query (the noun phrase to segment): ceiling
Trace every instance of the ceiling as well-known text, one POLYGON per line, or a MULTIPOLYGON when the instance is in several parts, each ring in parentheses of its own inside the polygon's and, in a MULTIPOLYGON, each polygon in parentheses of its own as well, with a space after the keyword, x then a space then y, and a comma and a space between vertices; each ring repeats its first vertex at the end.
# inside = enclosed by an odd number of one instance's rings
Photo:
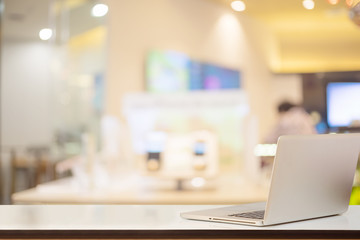
POLYGON ((76 35, 103 24, 103 19, 91 17, 89 13, 95 1, 85 0, 3 0, 4 6, 4 12, 2 20, 2 38, 11 40, 32 41, 39 41, 38 33, 43 28, 52 28, 57 30, 57 37, 59 38, 61 34, 71 36, 76 35))
MULTIPOLYGON (((281 73, 345 71, 355 71, 360 70, 360 28, 349 19, 349 11, 344 0, 340 0, 340 3, 334 6, 329 4, 326 0, 315 0, 315 10, 306 10, 302 5, 302 0, 243 0, 247 6, 246 11, 234 14, 250 18, 259 23, 271 33, 276 40, 276 44, 271 45, 259 37, 265 48, 274 48, 270 50, 275 53, 267 57, 268 65, 272 71, 281 73)), ((5 11, 2 31, 3 37, 11 39, 19 39, 38 40, 38 33, 41 28, 54 24, 51 20, 56 16, 48 14, 57 10, 51 9, 49 0, 5 0, 5 11)), ((73 23, 80 22, 92 25, 98 25, 93 18, 86 18, 87 9, 80 11, 78 6, 89 1, 83 0, 62 0, 54 2, 76 4, 68 9, 73 9, 74 14, 67 13, 77 19, 70 20, 73 23)), ((232 11, 230 7, 231 0, 208 0, 232 11)), ((76 33, 85 24, 72 24, 70 31, 76 33)), ((261 31, 260 28, 253 31, 261 31)))
MULTIPOLYGON (((245 11, 236 14, 249 17, 258 21, 265 26, 274 36, 277 40, 277 56, 272 59, 268 59, 271 69, 275 72, 317 72, 340 71, 355 71, 360 70, 360 27, 353 23, 349 16, 349 9, 344 0, 342 0, 336 5, 329 4, 327 0, 315 0, 315 8, 312 10, 306 10, 302 5, 302 0, 243 0, 247 7, 245 11)), ((231 0, 210 0, 230 9, 231 0)))
MULTIPOLYGON (((345 3, 345 0, 341 0, 338 4, 334 5, 329 4, 326 0, 315 0, 315 8, 311 10, 306 10, 302 5, 302 0, 244 0, 247 7, 245 11, 238 14, 250 16, 257 19, 275 30, 273 31, 280 32, 286 30, 285 28, 290 29, 314 28, 327 26, 327 28, 342 27, 356 29, 349 17, 349 9, 345 3)), ((231 0, 210 0, 220 4, 230 9, 231 0)))
POLYGON ((43 28, 48 27, 49 21, 49 13, 50 5, 48 0, 3 0, 4 10, 2 16, 2 37, 8 39, 12 39, 16 40, 20 39, 27 40, 39 39, 38 35, 39 31, 43 28))

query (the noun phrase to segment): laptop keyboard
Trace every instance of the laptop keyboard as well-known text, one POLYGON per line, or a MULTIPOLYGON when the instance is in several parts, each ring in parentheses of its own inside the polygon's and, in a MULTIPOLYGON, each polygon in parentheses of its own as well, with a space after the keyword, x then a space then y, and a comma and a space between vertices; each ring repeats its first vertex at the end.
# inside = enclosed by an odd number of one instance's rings
POLYGON ((259 210, 261 211, 243 212, 245 213, 232 214, 228 216, 237 217, 247 218, 256 219, 263 219, 264 217, 264 215, 265 211, 263 210, 259 210))

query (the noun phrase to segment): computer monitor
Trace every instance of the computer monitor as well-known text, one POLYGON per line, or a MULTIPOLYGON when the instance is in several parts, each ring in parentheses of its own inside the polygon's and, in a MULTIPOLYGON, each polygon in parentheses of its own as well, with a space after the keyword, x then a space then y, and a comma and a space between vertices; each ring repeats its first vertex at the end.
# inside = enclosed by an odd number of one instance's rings
POLYGON ((348 127, 346 128, 356 127, 360 127, 360 82, 329 82, 326 87, 326 101, 327 119, 327 123, 330 128, 341 128, 348 127))
POLYGON ((241 89, 241 72, 236 69, 232 69, 217 65, 198 61, 192 59, 185 54, 174 51, 153 50, 148 53, 146 61, 146 84, 148 92, 157 93, 170 93, 203 90, 222 90, 241 89))

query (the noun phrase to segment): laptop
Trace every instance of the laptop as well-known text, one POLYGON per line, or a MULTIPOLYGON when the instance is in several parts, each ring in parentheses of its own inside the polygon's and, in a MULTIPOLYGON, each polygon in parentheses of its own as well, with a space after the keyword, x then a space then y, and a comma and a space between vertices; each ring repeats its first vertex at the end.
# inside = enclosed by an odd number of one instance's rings
POLYGON ((181 213, 182 217, 188 219, 250 225, 255 226, 264 226, 297 221, 340 214, 347 211, 360 150, 360 134, 324 134, 320 135, 306 135, 282 136, 278 139, 276 155, 274 161, 268 198, 266 203, 262 202, 181 213))

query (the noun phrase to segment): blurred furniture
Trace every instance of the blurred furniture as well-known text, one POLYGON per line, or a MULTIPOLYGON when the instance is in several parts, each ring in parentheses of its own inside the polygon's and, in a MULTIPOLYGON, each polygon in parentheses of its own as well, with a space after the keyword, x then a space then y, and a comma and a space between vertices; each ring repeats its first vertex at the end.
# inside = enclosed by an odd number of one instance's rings
POLYGON ((4 180, 3 174, 2 163, 2 153, 0 150, 0 204, 3 204, 4 199, 3 186, 3 185, 5 181, 4 180))
POLYGON ((264 186, 257 185, 240 177, 229 176, 217 179, 214 183, 216 186, 201 190, 191 190, 177 191, 173 185, 173 181, 162 182, 161 180, 154 182, 149 178, 137 176, 138 177, 131 176, 117 181, 112 181, 111 185, 102 188, 94 189, 87 189, 83 187, 73 178, 66 178, 38 185, 38 187, 12 194, 12 200, 14 204, 90 204, 94 203, 99 204, 235 204, 262 201, 267 200, 268 188, 264 186))
POLYGON ((351 206, 347 212, 341 215, 298 222, 264 227, 243 226, 235 224, 217 223, 211 223, 204 221, 185 220, 180 217, 181 212, 223 206, 177 205, 81 205, 44 205, 16 206, 2 205, 0 209, 0 238, 11 239, 308 239, 360 239, 360 206, 351 206))
POLYGON ((32 188, 41 183, 47 181, 55 179, 55 175, 54 166, 50 158, 49 148, 45 146, 35 146, 37 147, 19 148, 13 148, 11 151, 11 192, 13 193, 21 189, 25 189, 32 188))

